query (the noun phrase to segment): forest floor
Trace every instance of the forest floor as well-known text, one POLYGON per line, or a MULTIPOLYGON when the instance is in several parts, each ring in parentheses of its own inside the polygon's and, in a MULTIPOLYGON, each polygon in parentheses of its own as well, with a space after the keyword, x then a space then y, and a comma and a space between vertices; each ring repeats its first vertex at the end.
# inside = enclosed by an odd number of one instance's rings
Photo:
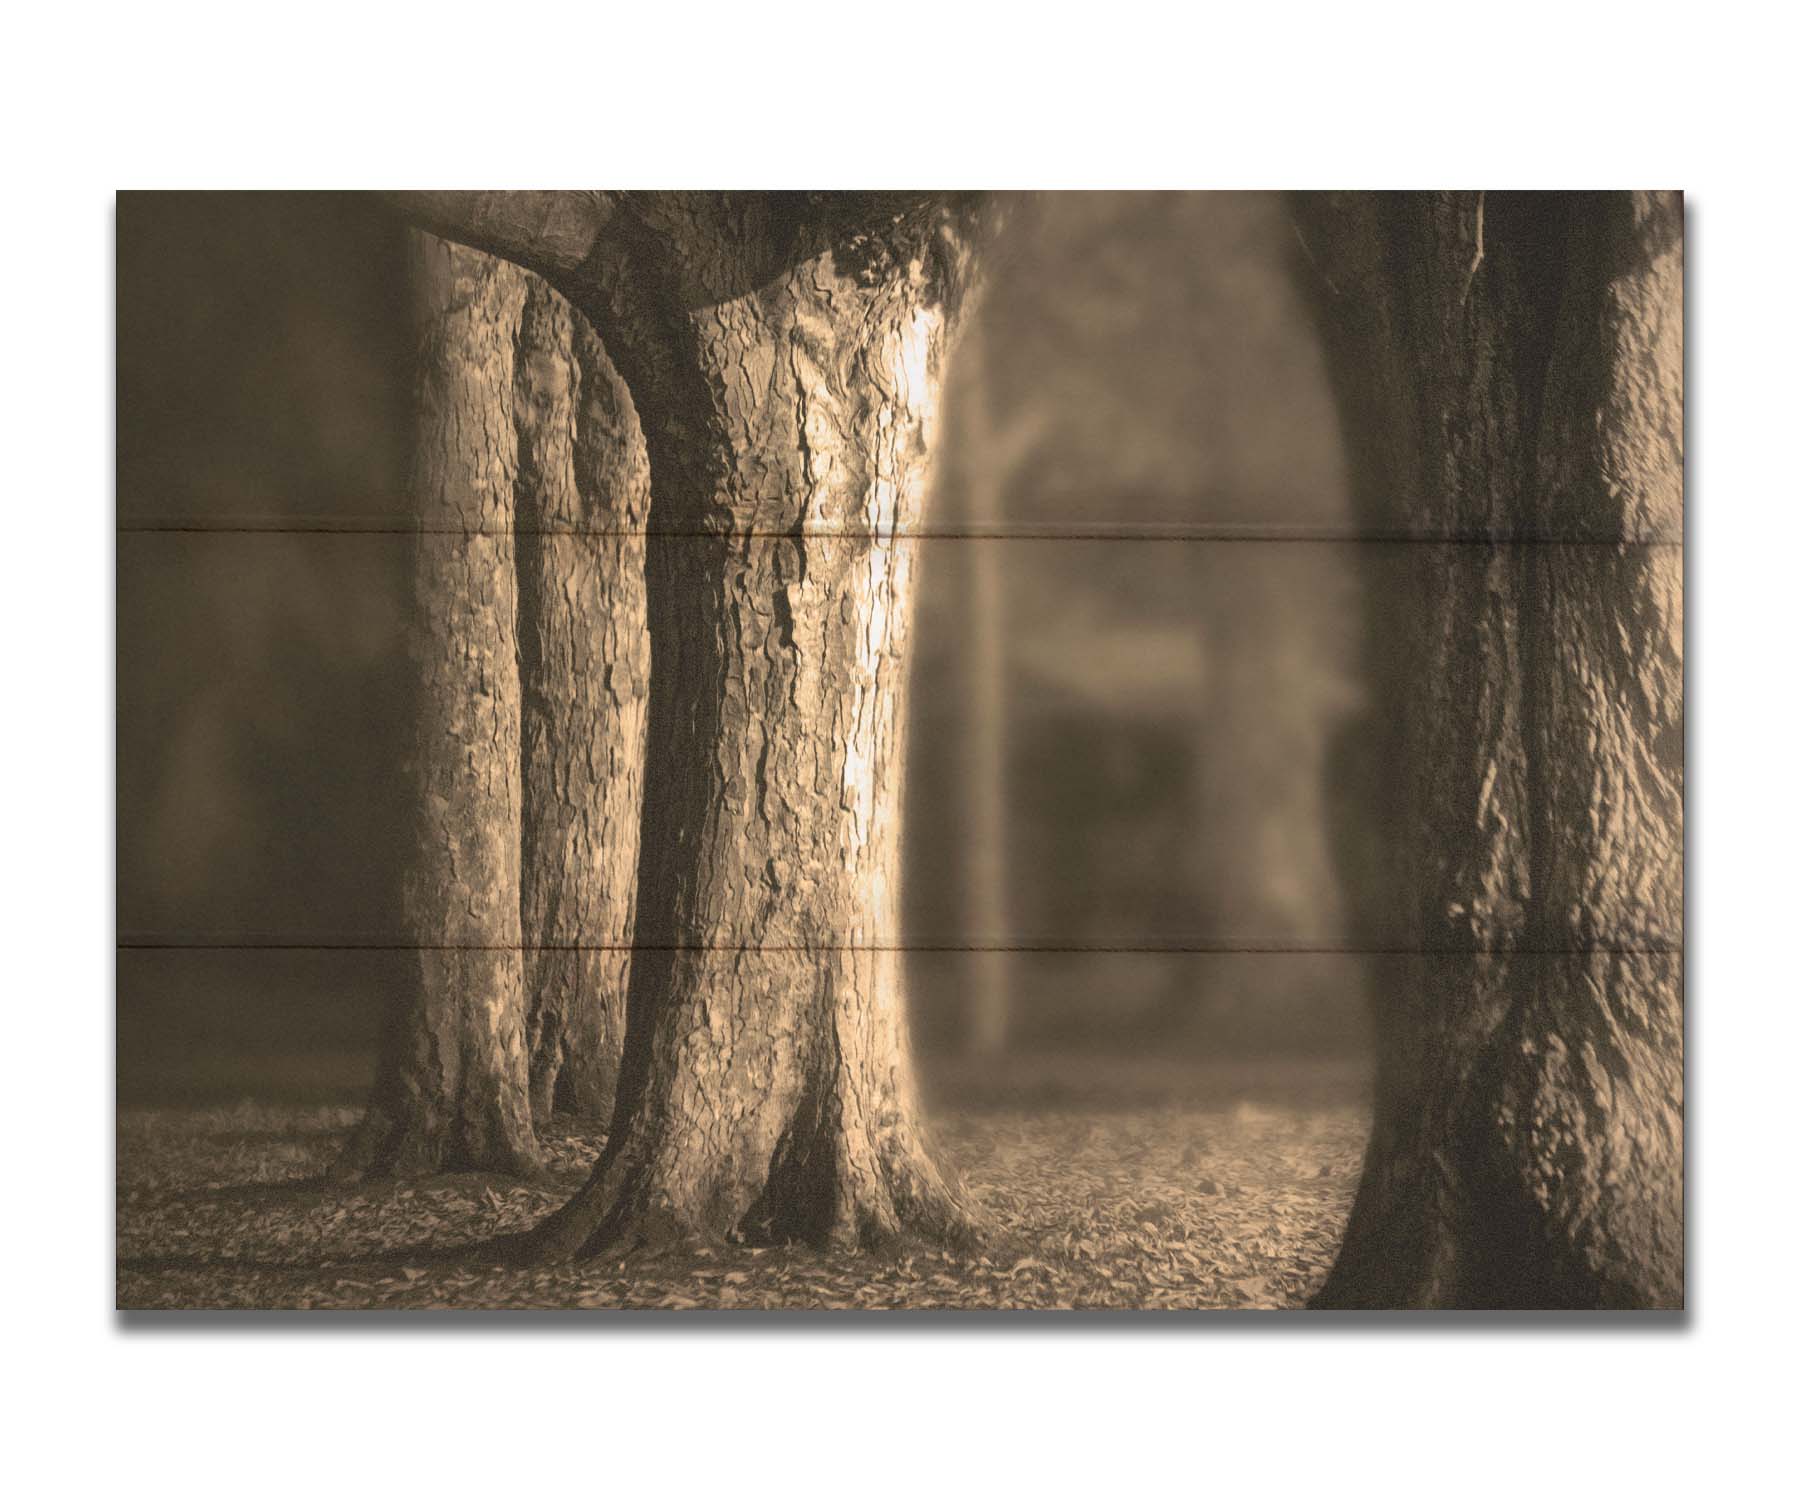
POLYGON ((479 1242, 530 1227, 583 1181, 602 1140, 579 1122, 544 1133, 549 1174, 534 1183, 464 1174, 391 1184, 329 1185, 322 1173, 358 1116, 355 1108, 256 1105, 122 1110, 118 1121, 117 1301, 121 1309, 437 1308, 598 1309, 1196 1309, 1299 1308, 1324 1279, 1348 1214, 1368 1125, 1365 1072, 1353 1064, 1288 1061, 1257 1067, 1093 1062, 941 1068, 930 1091, 933 1140, 992 1224, 985 1245, 971 1253, 917 1249, 881 1256, 798 1247, 698 1249, 525 1270, 490 1264, 479 1242))

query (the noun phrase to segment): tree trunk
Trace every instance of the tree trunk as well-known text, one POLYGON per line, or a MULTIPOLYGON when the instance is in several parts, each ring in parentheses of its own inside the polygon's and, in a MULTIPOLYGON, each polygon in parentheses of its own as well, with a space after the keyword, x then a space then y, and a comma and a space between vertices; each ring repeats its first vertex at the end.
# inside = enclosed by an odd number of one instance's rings
POLYGON ((542 279, 530 275, 515 361, 515 409, 519 447, 517 505, 523 792, 521 902, 532 1107, 540 1121, 556 1111, 594 1117, 611 1115, 622 1043, 635 902, 649 659, 645 621, 643 532, 649 501, 648 461, 630 397, 587 321, 542 279))
POLYGON ((961 266, 935 215, 882 217, 875 232, 830 235, 784 216, 794 200, 690 195, 637 201, 618 261, 595 269, 583 300, 630 382, 645 429, 653 478, 648 599, 653 661, 638 918, 626 1051, 612 1133, 590 1184, 541 1229, 538 1247, 551 1256, 694 1237, 877 1243, 912 1234, 958 1239, 971 1225, 971 1209, 926 1153, 909 1054, 897 922, 905 686, 915 555, 951 308, 946 288, 961 266))
POLYGON ((483 254, 415 233, 412 246, 419 321, 418 434, 411 488, 420 529, 414 545, 414 623, 409 637, 416 729, 404 774, 417 831, 402 906, 414 942, 408 992, 394 997, 369 1109, 337 1166, 346 1175, 462 1169, 521 1173, 536 1167, 537 1153, 528 1104, 519 915, 519 681, 515 640, 513 342, 525 291, 524 274, 483 254))
POLYGON ((1375 1128, 1345 1241, 1319 1306, 1679 1306, 1683 1295, 1682 1115, 1681 208, 1669 195, 1348 194, 1302 198, 1297 223, 1322 317, 1366 529, 1407 538, 1409 588, 1372 589, 1368 656, 1388 738, 1342 760, 1380 768, 1371 791, 1393 842, 1383 862, 1399 902, 1365 921, 1404 953, 1376 977, 1378 1074, 1375 1128))

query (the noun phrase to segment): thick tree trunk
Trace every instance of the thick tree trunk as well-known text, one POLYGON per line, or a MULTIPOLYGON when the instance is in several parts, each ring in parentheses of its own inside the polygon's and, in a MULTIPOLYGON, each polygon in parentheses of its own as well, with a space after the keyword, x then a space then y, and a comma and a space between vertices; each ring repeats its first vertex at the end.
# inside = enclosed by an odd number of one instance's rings
POLYGON ((413 250, 420 327, 417 449, 411 486, 420 530, 414 546, 414 622, 408 648, 414 671, 415 731, 404 779, 418 821, 402 902, 414 943, 409 992, 394 997, 369 1109, 338 1165, 343 1174, 466 1169, 524 1173, 537 1165, 536 1145, 528 1106, 519 910, 519 682, 515 636, 513 342, 526 287, 523 272, 483 254, 416 233, 413 250))
POLYGON ((653 663, 638 919, 626 1052, 612 1134, 590 1185, 542 1228, 538 1246, 551 1256, 697 1236, 877 1243, 912 1233, 951 1239, 968 1233, 971 1210, 926 1152, 909 1056, 897 918, 906 658, 917 542, 949 318, 936 225, 880 220, 880 232, 827 238, 781 217, 779 201, 694 196, 634 203, 634 229, 617 264, 596 273, 585 301, 630 383, 645 427, 654 484, 648 593, 653 663))
POLYGON ((517 502, 522 744, 521 906, 533 1114, 542 1120, 554 1111, 606 1117, 612 1109, 622 1044, 635 902, 649 659, 645 620, 643 531, 649 502, 648 460, 629 395, 588 322, 545 282, 530 275, 515 360, 515 409, 519 446, 517 502))
POLYGON ((1681 213, 1679 198, 1661 195, 1356 194, 1302 199, 1297 221, 1318 298, 1368 529, 1412 536, 1408 588, 1373 591, 1368 658, 1388 717, 1385 742, 1345 760, 1381 768, 1371 787, 1392 836, 1387 882, 1402 898, 1367 924, 1404 949, 1377 979, 1378 1099, 1363 1181, 1339 1258, 1317 1302, 1325 1306, 1677 1306, 1683 1298, 1682 1116, 1681 213))

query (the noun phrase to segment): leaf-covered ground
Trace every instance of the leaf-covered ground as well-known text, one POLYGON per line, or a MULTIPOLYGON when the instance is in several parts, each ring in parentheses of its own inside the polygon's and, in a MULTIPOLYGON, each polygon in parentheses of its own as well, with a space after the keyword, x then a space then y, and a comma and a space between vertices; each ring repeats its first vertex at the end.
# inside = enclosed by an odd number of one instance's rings
POLYGON ((327 1186, 321 1175, 357 1115, 355 1109, 253 1106, 122 1111, 118 1128, 118 1304, 123 1308, 856 1308, 874 1309, 1288 1308, 1301 1306, 1324 1278, 1349 1209, 1368 1121, 1359 1081, 1328 1070, 1245 1092, 1188 1073, 1117 1089, 1092 1068, 1079 1081, 1018 1079, 999 1092, 964 1079, 931 1114, 939 1151, 992 1221, 985 1247, 972 1253, 917 1250, 884 1257, 796 1248, 727 1247, 531 1270, 498 1266, 471 1245, 528 1227, 580 1184, 601 1142, 578 1126, 548 1133, 549 1177, 530 1184, 460 1175, 392 1185, 327 1186))

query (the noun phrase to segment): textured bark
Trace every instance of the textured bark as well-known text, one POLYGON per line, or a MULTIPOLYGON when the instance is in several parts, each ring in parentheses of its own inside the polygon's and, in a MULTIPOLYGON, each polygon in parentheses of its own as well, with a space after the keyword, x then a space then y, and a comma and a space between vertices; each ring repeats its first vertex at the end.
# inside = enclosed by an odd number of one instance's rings
POLYGON ((1681 208, 1670 195, 1350 194, 1302 198, 1296 212, 1349 439, 1363 521, 1371 532, 1437 539, 1408 545, 1412 586, 1372 597, 1368 659, 1388 717, 1345 763, 1376 769, 1363 786, 1392 835, 1382 884, 1401 898, 1386 910, 1368 910, 1368 874, 1356 871, 1365 927, 1403 950, 1378 977, 1376 1124, 1344 1247, 1318 1302, 1327 1306, 1679 1306, 1683 1296, 1682 1123, 1681 208))
POLYGON ((648 575, 652 670, 638 918, 623 1074, 609 1142, 589 1186, 543 1227, 536 1245, 549 1256, 691 1236, 881 1242, 900 1235, 964 1236, 971 1210, 926 1151, 909 1055, 897 923, 905 684, 915 553, 954 288, 968 260, 938 214, 901 204, 846 223, 842 202, 783 196, 670 195, 630 200, 627 228, 562 286, 598 328, 630 383, 646 436, 654 484, 648 575))
POLYGON ((528 1105, 519 916, 519 702, 512 525, 516 456, 512 395, 513 342, 526 287, 523 273, 484 254, 415 234, 413 252, 420 328, 417 448, 411 488, 420 530, 414 545, 414 623, 408 639, 415 697, 415 733, 404 776, 417 834, 403 893, 403 909, 414 942, 408 992, 394 998, 368 1112, 338 1165, 343 1173, 423 1172, 448 1168, 527 1172, 538 1160, 528 1105))
POLYGON ((539 1120, 555 1111, 604 1116, 612 1110, 622 1046, 635 898, 649 663, 645 617, 643 532, 649 501, 648 461, 630 396, 587 321, 541 279, 530 275, 514 367, 519 457, 517 503, 522 743, 521 903, 532 1105, 539 1120))

